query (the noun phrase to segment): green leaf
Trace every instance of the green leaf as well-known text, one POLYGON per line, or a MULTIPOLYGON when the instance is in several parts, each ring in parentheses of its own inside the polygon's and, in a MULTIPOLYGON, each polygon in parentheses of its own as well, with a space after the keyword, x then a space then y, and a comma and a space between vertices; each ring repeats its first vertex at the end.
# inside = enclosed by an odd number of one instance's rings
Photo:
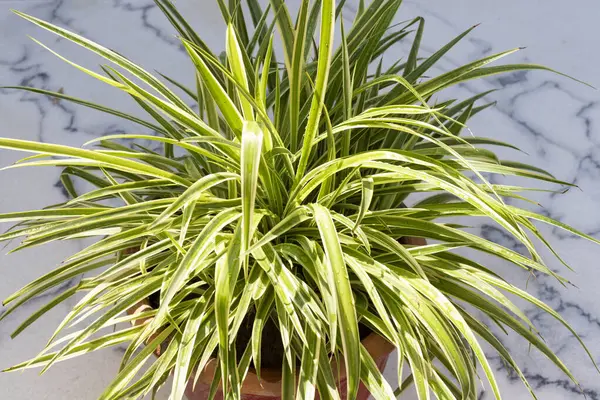
POLYGON ((261 247, 273 240, 284 235, 286 232, 310 218, 310 214, 308 208, 304 207, 299 207, 283 219, 261 238, 248 249, 247 252, 251 252, 256 249, 261 247))
POLYGON ((396 398, 391 387, 381 374, 371 356, 362 344, 360 344, 361 370, 361 380, 376 400, 382 399, 391 399, 396 398))
POLYGON ((0 138, 0 148, 2 148, 67 157, 76 159, 89 160, 99 164, 98 165, 134 173, 138 173, 159 178, 163 178, 175 183, 185 186, 190 186, 190 182, 176 174, 154 167, 120 157, 113 156, 92 151, 74 148, 66 146, 35 142, 14 139, 0 138))
POLYGON ((285 63, 289 72, 291 68, 291 61, 293 57, 294 30, 289 12, 284 0, 270 0, 270 4, 271 4, 275 13, 275 17, 280 34, 282 39, 285 63))
POLYGON ((179 210, 185 207, 191 203, 198 200, 203 194, 211 188, 225 182, 236 179, 240 179, 239 175, 228 173, 217 173, 215 174, 207 175, 197 181, 192 185, 181 195, 168 206, 153 222, 153 226, 163 223, 179 210))
MULTIPOLYGON (((227 30, 226 43, 228 60, 230 65, 230 67, 237 82, 247 91, 249 91, 248 80, 246 72, 246 67, 244 64, 244 60, 240 46, 236 35, 234 26, 230 23, 227 30)), ((248 121, 254 121, 254 113, 251 104, 246 100, 244 96, 239 96, 239 99, 243 112, 244 119, 248 121)))
POLYGON ((198 273, 209 266, 202 263, 206 257, 206 251, 210 245, 214 242, 215 236, 226 226, 233 222, 240 217, 240 212, 235 209, 226 209, 218 214, 208 223, 204 227, 195 240, 182 260, 173 272, 168 282, 167 290, 163 295, 161 299, 161 305, 155 318, 147 327, 147 331, 151 331, 163 323, 169 312, 169 305, 171 301, 185 284, 193 272, 198 273))
POLYGON ((359 208, 359 212, 356 218, 354 229, 356 229, 360 224, 365 215, 369 209, 373 197, 374 187, 374 183, 372 178, 365 178, 361 180, 362 184, 362 195, 361 202, 359 208))
MULTIPOLYGON (((242 252, 245 253, 250 246, 251 240, 253 234, 252 230, 258 181, 259 167, 261 160, 261 154, 263 138, 263 134, 258 124, 253 122, 245 121, 242 136, 241 163, 242 206, 242 226, 243 226, 241 238, 242 242, 242 252)), ((247 275, 247 261, 243 263, 247 275)))
POLYGON ((298 133, 300 129, 300 122, 299 117, 301 96, 304 88, 301 86, 304 82, 305 64, 305 52, 306 42, 310 40, 308 36, 308 16, 309 0, 303 0, 299 8, 294 38, 294 42, 289 80, 289 86, 290 98, 289 102, 290 134, 290 150, 296 153, 298 146, 298 133))
POLYGON ((475 25, 462 33, 455 38, 447 44, 441 48, 424 61, 407 75, 406 78, 409 82, 414 82, 432 67, 438 61, 453 47, 469 33, 479 25, 475 25))
POLYGON ((269 317, 269 314, 272 310, 274 299, 274 291, 269 287, 258 303, 252 329, 252 336, 251 341, 253 362, 255 367, 257 376, 260 378, 261 355, 262 351, 262 335, 263 329, 269 317))
MULTIPOLYGON (((351 77, 350 64, 350 59, 344 26, 343 19, 340 19, 341 33, 341 38, 342 42, 341 44, 342 54, 343 76, 344 116, 346 120, 352 117, 352 100, 354 87, 354 83, 351 77)), ((341 155, 342 157, 350 155, 350 132, 346 132, 342 138, 341 151, 341 155)))
POLYGON ((265 113, 267 110, 267 92, 268 88, 269 76, 271 65, 271 61, 273 53, 273 36, 270 36, 268 47, 265 54, 265 58, 263 63, 263 67, 262 74, 260 79, 260 83, 257 90, 257 99, 259 103, 263 106, 265 113))
POLYGON ((358 331, 358 324, 352 291, 337 232, 329 211, 324 206, 313 204, 312 207, 315 221, 318 226, 327 258, 328 266, 333 274, 339 314, 338 313, 342 346, 344 351, 344 358, 347 374, 347 387, 348 399, 355 399, 358 388, 361 365, 360 360, 360 339, 358 331))
POLYGON ((143 349, 139 352, 123 370, 121 370, 115 379, 106 389, 98 399, 104 400, 111 399, 117 391, 122 390, 128 382, 132 380, 137 372, 142 368, 146 360, 151 357, 156 347, 163 343, 173 331, 174 327, 167 327, 161 332, 143 349))
POLYGON ((307 329, 307 337, 302 350, 302 358, 299 376, 298 379, 298 386, 296 398, 303 399, 315 398, 315 386, 319 360, 319 353, 321 349, 320 342, 322 340, 320 334, 311 329, 307 329))
POLYGON ((217 104, 229 126, 233 130, 237 138, 241 133, 243 120, 241 115, 234 103, 213 73, 196 50, 190 43, 183 41, 183 45, 193 62, 202 80, 203 84, 209 91, 213 100, 217 104))
POLYGON ((128 71, 143 81, 158 92, 176 104, 184 110, 191 111, 188 106, 160 81, 140 67, 136 65, 126 58, 113 51, 95 43, 79 35, 34 17, 15 10, 13 10, 14 13, 27 20, 57 35, 73 42, 103 57, 128 71))
POLYGON ((201 297, 195 304, 186 323, 181 341, 180 348, 177 354, 177 360, 175 365, 171 397, 174 400, 178 400, 183 399, 185 389, 186 389, 190 372, 192 353, 196 344, 196 337, 206 311, 207 302, 205 297, 201 297))
POLYGON ((136 123, 157 132, 163 132, 163 128, 159 126, 143 120, 134 116, 122 112, 118 110, 113 109, 95 103, 80 99, 60 93, 32 87, 18 86, 4 86, 3 89, 14 89, 27 91, 52 97, 58 99, 66 100, 78 104, 110 114, 136 123))
POLYGON ((425 21, 421 16, 416 19, 418 22, 418 28, 409 54, 403 74, 406 76, 410 75, 415 69, 417 64, 418 53, 424 29, 425 21))
POLYGON ((317 134, 319 123, 321 116, 330 69, 330 62, 335 24, 335 5, 333 0, 322 0, 321 13, 321 17, 320 40, 317 73, 310 111, 308 120, 304 134, 302 150, 296 173, 296 183, 303 177, 308 165, 309 158, 311 154, 313 145, 313 139, 317 134))
MULTIPOLYGON (((61 361, 65 361, 69 359, 83 355, 90 352, 117 345, 128 342, 138 334, 141 328, 138 326, 106 334, 101 337, 73 347, 65 356, 61 358, 61 361)), ((57 353, 50 353, 44 355, 38 356, 30 360, 5 369, 1 372, 9 372, 20 371, 31 368, 38 368, 47 364, 57 353)))
POLYGON ((223 392, 227 393, 230 386, 233 393, 239 389, 234 386, 234 381, 230 375, 236 367, 235 362, 231 362, 230 357, 235 356, 235 353, 230 354, 229 341, 229 317, 234 285, 239 273, 241 264, 240 256, 241 246, 242 229, 238 226, 232 239, 223 245, 227 248, 226 252, 217 262, 215 268, 215 313, 219 338, 219 351, 223 388, 223 392))
MULTIPOLYGON (((439 76, 428 80, 414 87, 422 97, 426 97, 450 85, 456 84, 467 79, 469 73, 477 70, 492 62, 499 60, 499 59, 516 52, 521 48, 517 48, 483 58, 479 60, 466 64, 439 76)), ((388 102, 388 104, 399 104, 408 103, 416 100, 413 94, 409 92, 399 96, 388 102)))

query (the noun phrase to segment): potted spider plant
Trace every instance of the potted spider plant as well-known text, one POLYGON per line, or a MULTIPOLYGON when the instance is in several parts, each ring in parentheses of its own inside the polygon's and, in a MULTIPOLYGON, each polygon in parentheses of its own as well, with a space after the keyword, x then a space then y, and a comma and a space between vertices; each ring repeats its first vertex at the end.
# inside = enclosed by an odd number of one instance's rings
POLYGON ((172 374, 171 398, 285 399, 396 398, 412 386, 419 399, 476 399, 479 369, 498 399, 501 391, 481 346, 486 342, 510 366, 533 394, 533 389, 500 339, 479 318, 482 313, 504 329, 514 331, 575 380, 558 356, 544 343, 533 324, 509 297, 524 299, 559 321, 581 341, 571 327, 551 307, 457 250, 464 249, 490 254, 514 266, 567 281, 545 265, 531 237, 552 249, 533 224, 542 221, 598 243, 595 239, 544 215, 508 204, 505 199, 525 199, 522 187, 491 184, 485 176, 499 173, 569 186, 539 168, 499 159, 488 146, 515 147, 495 139, 460 135, 470 118, 486 108, 483 94, 459 101, 436 96, 441 90, 462 82, 506 72, 548 68, 531 64, 488 66, 518 49, 492 55, 431 78, 424 76, 472 27, 429 56, 418 53, 425 23, 421 17, 400 25, 391 24, 401 0, 361 2, 350 28, 340 18, 343 3, 302 0, 294 23, 284 0, 273 0, 264 8, 255 0, 218 2, 224 18, 225 53, 216 56, 170 1, 155 0, 176 30, 196 72, 193 88, 167 76, 155 76, 118 53, 53 24, 18 12, 21 17, 108 60, 101 71, 91 71, 51 51, 70 65, 130 95, 147 115, 145 119, 61 93, 26 87, 20 89, 69 101, 135 122, 149 132, 103 136, 83 148, 0 138, 0 147, 34 153, 12 167, 58 166, 71 200, 39 210, 0 214, 0 222, 18 222, 0 240, 23 239, 15 251, 56 241, 93 237, 97 240, 4 300, 3 319, 34 297, 84 273, 81 283, 60 293, 16 328, 13 337, 60 303, 76 295, 81 296, 38 356, 6 371, 52 367, 55 363, 111 346, 129 343, 115 378, 99 399, 135 399, 158 391, 172 374), (528 256, 503 247, 447 220, 456 217, 483 217, 503 229, 526 248, 528 256), (412 41, 409 51, 387 67, 379 60, 398 41, 412 41), (388 382, 381 374, 391 351, 398 351, 398 381, 388 382), (156 144, 160 150, 122 144, 141 139, 156 144), (83 192, 76 189, 82 180, 94 188, 83 192), (339 26, 339 46, 334 47, 334 33, 339 26))

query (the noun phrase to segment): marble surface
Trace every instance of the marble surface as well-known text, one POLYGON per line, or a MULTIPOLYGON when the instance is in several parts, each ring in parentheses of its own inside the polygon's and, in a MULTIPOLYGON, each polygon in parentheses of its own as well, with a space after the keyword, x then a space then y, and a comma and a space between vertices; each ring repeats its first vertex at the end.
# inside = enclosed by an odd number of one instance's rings
MULTIPOLYGON (((526 72, 461 85, 449 94, 463 97, 483 90, 500 89, 486 97, 498 105, 474 119, 469 127, 479 136, 488 136, 518 144, 526 153, 505 155, 549 169, 560 178, 577 183, 581 188, 559 196, 542 192, 534 196, 550 215, 600 238, 600 92, 547 72, 526 72)), ((101 61, 78 47, 38 30, 9 12, 12 7, 70 28, 118 51, 149 68, 165 72, 187 83, 193 78, 191 65, 185 58, 170 26, 150 0, 0 0, 0 85, 28 85, 67 93, 135 113, 137 107, 125 96, 71 68, 26 38, 30 34, 83 65, 94 67, 101 61)), ((477 58, 517 46, 528 46, 507 60, 513 62, 534 62, 544 64, 599 86, 600 4, 597 0, 508 0, 501 2, 466 0, 405 1, 398 21, 421 15, 427 18, 422 54, 432 51, 475 23, 482 24, 438 65, 437 73, 477 58)), ((563 272, 577 287, 563 288, 550 278, 536 278, 492 260, 478 257, 561 312, 583 337, 596 358, 600 362, 600 297, 596 294, 600 276, 597 266, 600 248, 545 226, 542 230, 577 272, 564 271, 557 261, 548 261, 552 267, 563 272)), ((76 145, 105 134, 120 132, 139 132, 138 127, 97 112, 41 96, 0 89, 0 136, 76 145)), ((116 371, 122 349, 115 348, 60 364, 41 377, 34 371, 0 375, 0 400, 48 399, 94 400, 116 371)), ((62 201, 65 195, 58 185, 57 169, 19 169, 0 172, 0 212, 31 209, 62 201)), ((71 303, 64 303, 13 341, 8 334, 31 312, 35 310, 57 291, 36 299, 0 325, 0 367, 7 367, 38 352, 71 303)), ((42 247, 12 255, 0 255, 0 298, 4 297, 57 264, 64 257, 78 250, 82 244, 74 242, 42 247)), ((502 339, 514 353, 541 400, 583 399, 577 388, 541 356, 510 335, 502 339)), ((600 377, 572 336, 549 318, 530 310, 529 316, 538 324, 548 344, 560 354, 578 378, 588 399, 600 400, 600 377)), ((215 1, 209 0, 179 0, 175 2, 216 50, 224 46, 224 31, 215 1)), ((509 374, 497 357, 489 353, 507 399, 528 399, 528 394, 514 374, 509 374)), ((515 244, 493 225, 478 226, 483 236, 515 248, 515 244)), ((6 166, 21 155, 0 150, 0 165, 6 166)), ((392 57, 406 57, 407 49, 399 45, 391 50, 392 57)), ((479 399, 492 400, 492 393, 483 389, 479 399)), ((345 16, 352 16, 353 2, 349 0, 345 16)))

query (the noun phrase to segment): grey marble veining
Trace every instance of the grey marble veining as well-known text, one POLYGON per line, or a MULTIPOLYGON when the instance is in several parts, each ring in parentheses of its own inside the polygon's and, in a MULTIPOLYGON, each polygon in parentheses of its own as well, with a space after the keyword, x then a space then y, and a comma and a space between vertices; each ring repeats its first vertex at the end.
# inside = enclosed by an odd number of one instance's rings
MULTIPOLYGON (((532 70, 459 85, 447 95, 464 97, 488 90, 496 90, 484 98, 498 103, 472 120, 470 128, 476 135, 491 137, 517 144, 524 153, 500 151, 500 156, 534 164, 580 186, 563 195, 537 191, 530 195, 542 205, 545 213, 599 238, 600 232, 600 93, 563 77, 546 72, 532 70)), ((151 0, 0 0, 0 85, 24 85, 58 91, 134 113, 140 112, 127 96, 73 69, 26 38, 31 34, 60 53, 88 67, 94 68, 102 61, 90 53, 30 25, 8 11, 12 7, 71 29, 122 53, 151 70, 162 71, 187 83, 193 80, 192 66, 184 55, 174 33, 151 0)), ((521 45, 528 48, 506 58, 507 62, 536 62, 599 86, 600 4, 597 0, 540 0, 495 2, 468 0, 406 0, 397 19, 402 21, 421 14, 427 19, 422 54, 430 53, 473 24, 482 23, 429 73, 434 75, 472 60, 521 45)), ((566 318, 584 338, 596 360, 600 361, 600 300, 596 293, 600 277, 597 264, 600 248, 549 226, 539 227, 576 272, 571 273, 549 254, 545 254, 550 266, 570 279, 574 286, 565 288, 552 279, 532 275, 478 254, 477 258, 543 300, 566 318)), ((92 110, 37 95, 0 88, 0 136, 77 145, 96 137, 115 132, 140 132, 139 127, 92 110)), ((0 374, 0 400, 48 399, 93 400, 116 372, 122 349, 114 348, 59 364, 40 378, 35 371, 13 374, 0 374)), ((64 200, 65 194, 58 185, 59 171, 51 169, 15 169, 0 172, 0 211, 33 209, 64 200)), ((48 300, 49 293, 32 301, 0 325, 0 368, 23 360, 39 351, 72 302, 64 303, 13 341, 9 335, 19 322, 48 300)), ((73 242, 36 248, 22 253, 0 256, 0 294, 2 298, 58 264, 64 257, 78 250, 82 244, 73 242)), ((581 382, 582 389, 588 399, 600 400, 600 378, 572 335, 557 322, 521 302, 551 348, 557 351, 581 382)), ((512 351, 541 400, 584 399, 578 388, 538 353, 513 336, 502 336, 502 341, 512 351)), ((177 4, 216 51, 224 47, 224 30, 216 2, 207 0, 177 0, 177 4)), ((492 351, 489 355, 507 399, 528 399, 527 390, 492 351)), ((485 237, 519 251, 523 249, 493 225, 483 224, 476 228, 485 237)), ((22 155, 0 150, 0 166, 9 165, 22 155)), ((389 59, 407 56, 407 48, 399 45, 391 49, 389 59)), ((357 1, 349 1, 343 16, 350 18, 357 1)), ((482 386, 480 399, 491 400, 494 396, 482 386)), ((508 181, 498 176, 495 183, 508 181)))

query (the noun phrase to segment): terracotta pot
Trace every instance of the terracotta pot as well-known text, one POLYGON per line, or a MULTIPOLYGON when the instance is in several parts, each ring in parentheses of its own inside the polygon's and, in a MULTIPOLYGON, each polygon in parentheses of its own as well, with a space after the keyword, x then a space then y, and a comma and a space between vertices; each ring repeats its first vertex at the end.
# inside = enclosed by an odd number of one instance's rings
MULTIPOLYGON (((260 400, 264 399, 271 400, 281 399, 281 370, 262 368, 260 381, 252 368, 248 372, 242 387, 242 400, 260 400)), ((383 372, 391 352, 394 350, 394 346, 377 334, 372 333, 361 341, 375 362, 379 370, 383 372)), ((218 360, 213 358, 207 364, 194 387, 192 380, 189 382, 185 393, 188 400, 207 400, 210 386, 218 360)), ((338 385, 338 389, 342 399, 346 397, 346 383, 345 368, 341 364, 338 385)), ((140 313, 151 308, 148 301, 144 301, 128 310, 129 315, 140 313)), ((367 400, 371 394, 361 382, 356 400, 367 400)), ((426 240, 419 238, 403 238, 402 243, 413 245, 424 245, 426 240)), ((133 324, 137 326, 148 322, 151 318, 134 319, 133 324)), ((222 392, 218 392, 214 400, 223 400, 222 392)), ((162 348, 158 348, 154 351, 157 356, 161 355, 162 348)), ((337 365, 332 370, 337 371, 337 365)))
MULTIPOLYGON (((281 371, 272 369, 261 369, 261 381, 259 381, 254 371, 250 370, 247 375, 242 387, 242 399, 247 400, 257 400, 268 399, 270 400, 281 399, 281 371)), ((394 346, 378 335, 372 334, 361 341, 375 361, 379 370, 383 372, 390 354, 394 350, 394 346)), ((206 400, 214 372, 218 360, 212 360, 205 369, 194 389, 192 391, 192 382, 189 383, 186 393, 188 400, 206 400)), ((346 383, 345 372, 342 367, 340 373, 338 388, 341 398, 345 398, 346 394, 346 383)), ((356 400, 367 400, 370 394, 364 385, 361 383, 356 400)), ((215 399, 219 400, 223 399, 222 393, 218 393, 215 399)))
MULTIPOLYGON (((261 381, 252 369, 249 370, 242 386, 242 400, 281 399, 281 370, 261 368, 261 381)), ((361 341, 366 349, 372 356, 379 370, 383 372, 390 354, 394 350, 394 346, 377 334, 371 334, 361 341)), ((210 386, 218 360, 212 358, 207 364, 194 388, 193 381, 189 382, 185 393, 188 400, 207 400, 210 386)), ((345 399, 346 391, 346 379, 343 364, 340 368, 340 377, 338 386, 341 397, 345 399)), ((151 308, 147 300, 127 310, 129 314, 138 314, 151 308)), ((356 400, 367 400, 370 394, 361 382, 356 400)), ((133 320, 135 326, 147 323, 152 317, 133 320)), ((159 347, 153 352, 157 357, 162 353, 163 348, 159 347)), ((214 400, 223 400, 222 392, 218 392, 214 400)), ((152 336, 149 341, 153 340, 152 336)), ((337 366, 333 370, 337 370, 337 366)))

